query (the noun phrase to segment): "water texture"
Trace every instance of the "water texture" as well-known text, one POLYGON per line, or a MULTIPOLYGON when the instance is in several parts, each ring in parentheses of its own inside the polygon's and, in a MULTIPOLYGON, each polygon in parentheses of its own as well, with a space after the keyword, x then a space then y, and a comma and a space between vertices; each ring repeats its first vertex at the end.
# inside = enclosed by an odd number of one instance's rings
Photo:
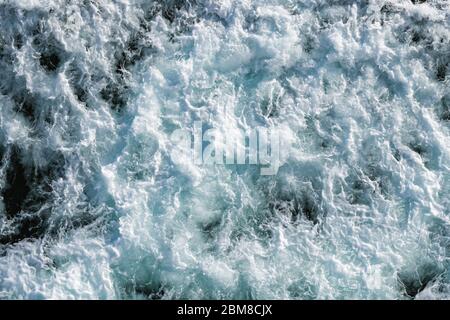
POLYGON ((450 3, 445 0, 147 0, 0 0, 0 299, 446 299, 450 298, 450 3), (170 135, 177 129, 192 130, 196 121, 232 137, 257 126, 282 128, 282 141, 290 146, 276 175, 262 176, 258 165, 196 165, 189 157, 174 159, 170 154, 176 146, 170 135))

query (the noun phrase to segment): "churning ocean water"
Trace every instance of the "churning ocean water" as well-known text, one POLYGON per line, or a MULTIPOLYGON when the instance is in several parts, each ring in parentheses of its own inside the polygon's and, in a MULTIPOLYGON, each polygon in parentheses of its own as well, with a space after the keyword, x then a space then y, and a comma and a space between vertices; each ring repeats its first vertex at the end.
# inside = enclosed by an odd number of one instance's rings
POLYGON ((0 0, 0 299, 450 299, 450 2, 441 0, 4 0, 0 0), (279 169, 272 175, 261 175, 261 164, 197 164, 190 156, 171 156, 178 147, 174 131, 192 132, 199 121, 204 129, 213 128, 227 137, 236 138, 252 128, 278 127, 282 144, 279 169))

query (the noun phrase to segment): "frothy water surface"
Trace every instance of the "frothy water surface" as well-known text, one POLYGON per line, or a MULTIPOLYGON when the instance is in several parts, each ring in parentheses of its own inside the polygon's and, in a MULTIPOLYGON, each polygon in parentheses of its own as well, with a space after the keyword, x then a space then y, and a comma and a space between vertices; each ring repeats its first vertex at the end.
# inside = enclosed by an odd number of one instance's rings
POLYGON ((25 299, 362 299, 450 299, 449 241, 450 229, 450 94, 449 90, 450 6, 446 0, 411 1, 407 0, 166 0, 162 1, 126 0, 0 0, 0 298, 25 299), (242 131, 261 126, 282 128, 282 140, 291 147, 276 175, 262 176, 258 165, 196 165, 191 158, 172 159, 171 153, 176 146, 170 135, 177 129, 192 130, 197 121, 237 139, 242 131))

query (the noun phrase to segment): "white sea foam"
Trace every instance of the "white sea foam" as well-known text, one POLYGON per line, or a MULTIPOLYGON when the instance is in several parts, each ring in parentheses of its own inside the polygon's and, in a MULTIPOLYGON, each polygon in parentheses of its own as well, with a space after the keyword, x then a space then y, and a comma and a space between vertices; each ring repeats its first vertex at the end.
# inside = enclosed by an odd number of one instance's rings
POLYGON ((450 168, 448 70, 450 43, 449 6, 446 0, 429 0, 419 5, 407 0, 328 1, 324 0, 118 1, 97 0, 77 1, 4 1, 0 1, 0 71, 0 155, 3 159, 0 168, 0 298, 87 299, 136 298, 372 299, 449 298, 450 168), (170 155, 177 146, 170 136, 178 128, 192 133, 196 120, 238 140, 246 130, 262 126, 283 128, 281 138, 290 148, 275 176, 261 176, 259 165, 196 165, 190 157, 174 159, 170 155), (6 191, 18 186, 12 176, 22 170, 28 187, 25 202, 6 191), (12 210, 19 200, 21 210, 12 210))

